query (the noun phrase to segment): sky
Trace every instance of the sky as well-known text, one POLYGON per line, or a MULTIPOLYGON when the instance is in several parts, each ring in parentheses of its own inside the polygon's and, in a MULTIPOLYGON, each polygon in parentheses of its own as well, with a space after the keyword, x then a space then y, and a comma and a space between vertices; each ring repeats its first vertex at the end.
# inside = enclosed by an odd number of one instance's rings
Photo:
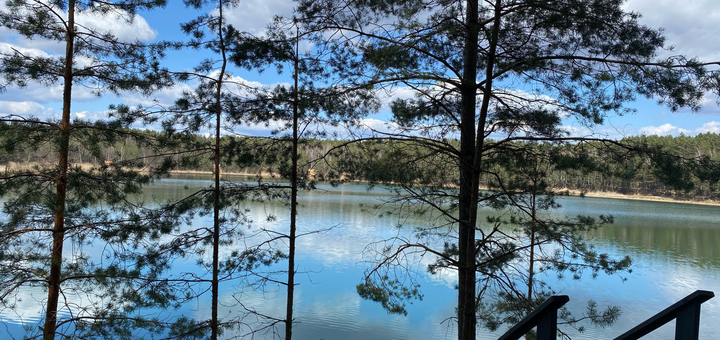
MULTIPOLYGON (((682 2, 666 0, 628 0, 624 6, 626 10, 642 13, 641 23, 657 28, 663 28, 669 46, 675 46, 673 51, 662 51, 666 56, 681 54, 707 61, 720 61, 720 0, 687 0, 682 2)), ((590 129, 569 119, 563 122, 570 134, 582 136, 594 135, 613 138, 643 134, 670 135, 708 133, 720 133, 720 107, 715 96, 709 95, 698 112, 691 112, 686 109, 674 112, 650 99, 641 98, 627 106, 637 110, 636 114, 609 117, 603 125, 590 129)), ((168 6, 163 9, 140 13, 130 27, 119 19, 84 16, 77 19, 88 26, 111 30, 123 40, 131 41, 136 38, 145 41, 172 40, 185 39, 178 25, 195 17, 198 13, 184 8, 181 0, 169 0, 168 6)), ((60 84, 48 87, 37 84, 31 84, 24 88, 10 87, 0 94, 0 114, 30 115, 40 117, 60 117, 62 89, 60 84)), ((190 84, 181 84, 157 93, 151 98, 131 93, 120 96, 111 95, 95 96, 90 89, 79 87, 74 88, 73 117, 89 119, 104 118, 108 105, 121 103, 129 105, 152 104, 154 100, 170 105, 183 91, 191 88, 190 84)), ((241 0, 238 7, 226 12, 228 21, 240 30, 260 36, 267 25, 276 14, 292 15, 293 10, 293 0, 241 0)), ((63 46, 50 41, 23 39, 4 29, 0 29, 0 51, 7 51, 14 48, 32 55, 58 55, 63 53, 63 46)), ((270 85, 290 82, 289 75, 278 75, 271 70, 261 73, 231 68, 235 80, 255 85, 270 85)), ((189 68, 205 56, 199 52, 185 51, 168 54, 164 63, 171 69, 189 68)), ((275 126, 260 125, 237 127, 239 133, 249 135, 267 135, 275 126)), ((365 119, 364 123, 372 127, 381 128, 388 116, 386 104, 384 110, 365 119)), ((400 97, 406 96, 409 92, 400 90, 393 95, 400 97)))

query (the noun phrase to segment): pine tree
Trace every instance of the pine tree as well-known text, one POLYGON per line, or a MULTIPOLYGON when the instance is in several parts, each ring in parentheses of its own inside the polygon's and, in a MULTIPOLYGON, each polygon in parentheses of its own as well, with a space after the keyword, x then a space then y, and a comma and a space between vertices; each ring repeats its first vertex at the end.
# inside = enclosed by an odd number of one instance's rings
MULTIPOLYGON (((600 274, 619 274, 631 265, 630 257, 614 258, 608 254, 597 251, 584 237, 592 231, 613 221, 612 216, 587 216, 583 215, 563 217, 553 216, 553 210, 562 207, 556 198, 568 194, 550 183, 551 174, 582 168, 584 153, 571 153, 572 147, 564 148, 548 143, 515 143, 500 153, 493 154, 486 159, 488 170, 484 175, 491 190, 502 195, 488 194, 490 206, 502 212, 497 216, 489 217, 488 222, 504 225, 504 242, 513 244, 517 250, 503 260, 511 265, 499 267, 480 280, 480 289, 493 298, 489 301, 480 303, 478 317, 487 329, 496 330, 500 325, 517 323, 550 296, 556 294, 552 285, 544 281, 545 272, 555 272, 553 276, 580 279, 584 273, 589 272, 593 278, 600 274)), ((589 320, 593 324, 605 327, 611 325, 620 315, 619 306, 609 306, 603 311, 598 311, 595 301, 588 301, 588 314, 578 319, 568 312, 560 313, 564 323, 581 330, 585 327, 579 321, 589 320)), ((535 338, 529 333, 526 338, 535 338)))
MULTIPOLYGON (((190 221, 197 217, 212 216, 211 226, 197 226, 190 222, 173 238, 158 246, 165 251, 186 257, 197 256, 200 269, 207 272, 180 274, 177 281, 187 276, 196 277, 203 284, 209 284, 209 289, 200 288, 193 298, 199 298, 208 290, 210 294, 211 315, 209 320, 187 320, 186 334, 209 332, 210 339, 217 339, 227 332, 250 326, 251 335, 275 326, 277 320, 247 325, 243 317, 244 313, 256 315, 253 306, 246 306, 239 300, 235 306, 241 311, 233 316, 220 317, 220 284, 226 282, 241 285, 253 280, 246 278, 261 267, 268 266, 287 256, 277 249, 254 248, 248 245, 251 222, 243 205, 244 201, 264 201, 272 199, 284 199, 290 186, 280 183, 266 182, 260 174, 256 177, 257 183, 227 181, 222 178, 222 163, 242 168, 264 166, 277 160, 280 155, 276 154, 277 144, 267 138, 234 136, 236 127, 258 121, 257 117, 248 117, 248 112, 265 105, 260 97, 269 90, 263 87, 255 87, 235 79, 231 73, 230 48, 244 41, 244 36, 225 20, 225 12, 237 6, 238 1, 230 0, 226 1, 186 0, 185 5, 195 10, 209 12, 181 25, 183 32, 190 37, 189 41, 173 43, 173 48, 202 50, 210 56, 203 60, 190 71, 180 71, 173 73, 179 81, 190 82, 197 86, 192 90, 184 92, 174 105, 153 112, 153 108, 138 108, 143 112, 166 116, 162 123, 167 136, 176 141, 180 154, 165 165, 170 169, 186 166, 201 170, 211 168, 213 181, 210 187, 191 192, 179 201, 169 203, 175 214, 185 216, 190 221), (210 130, 211 140, 205 140, 197 135, 210 130), (204 254, 211 251, 210 261, 205 260, 204 254)), ((124 111, 132 111, 125 106, 124 111)))
MULTIPOLYGON (((402 86, 415 92, 417 98, 395 101, 391 107, 398 127, 397 133, 381 136, 388 139, 400 138, 428 148, 421 158, 409 158, 403 167, 408 170, 420 164, 433 164, 432 159, 442 159, 458 167, 458 177, 453 181, 436 182, 431 191, 414 186, 422 179, 403 174, 407 200, 429 205, 454 226, 456 233, 444 236, 452 240, 439 249, 422 242, 408 244, 386 251, 380 263, 388 264, 412 251, 439 256, 438 264, 458 272, 458 321, 459 339, 476 339, 477 301, 482 300, 482 291, 477 291, 478 273, 486 273, 503 264, 501 260, 518 251, 512 244, 497 239, 499 229, 478 220, 477 209, 489 200, 480 196, 480 177, 487 168, 486 159, 493 153, 502 152, 510 141, 568 140, 561 126, 561 118, 569 115, 588 125, 600 124, 607 115, 629 113, 624 104, 638 96, 651 96, 675 109, 684 106, 697 108, 705 90, 717 91, 717 79, 707 64, 681 57, 659 60, 656 56, 664 41, 660 31, 638 24, 639 14, 623 12, 620 0, 494 1, 363 1, 299 1, 298 11, 303 24, 318 32, 316 44, 335 48, 338 64, 347 66, 338 74, 349 81, 390 91, 402 86), (501 134, 500 141, 489 140, 491 133, 501 134), (447 141, 459 137, 459 148, 447 141)), ((374 268, 359 289, 362 295, 380 301, 394 311, 403 311, 401 300, 417 295, 415 287, 402 286, 401 281, 374 268)), ((397 179, 386 177, 389 182, 398 183, 397 179)))
POLYGON ((153 280, 168 267, 166 259, 153 251, 153 239, 173 228, 177 223, 173 216, 131 201, 130 196, 137 194, 152 178, 129 169, 138 168, 135 160, 94 164, 89 170, 72 161, 76 154, 87 153, 103 160, 102 149, 123 138, 136 138, 139 144, 152 148, 153 141, 126 128, 136 119, 127 114, 121 119, 91 122, 71 119, 74 89, 79 86, 90 88, 97 94, 136 91, 148 94, 171 83, 168 73, 158 65, 164 46, 120 39, 111 33, 90 27, 83 22, 82 16, 109 17, 131 23, 138 11, 163 6, 165 1, 127 1, 105 2, 72 0, 48 1, 8 1, 0 19, 4 27, 27 39, 45 39, 64 44, 65 54, 36 56, 17 50, 3 53, 0 71, 4 86, 25 86, 36 83, 47 86, 62 84, 62 114, 60 120, 8 115, 2 118, 3 149, 8 153, 23 152, 32 148, 47 147, 57 159, 51 164, 40 164, 28 169, 7 169, 0 179, 0 193, 7 199, 2 210, 6 216, 0 224, 2 274, 1 301, 3 308, 14 308, 14 302, 24 290, 39 287, 47 291, 47 299, 37 302, 44 306, 43 325, 33 329, 39 329, 46 340, 59 336, 89 338, 100 337, 132 338, 140 327, 150 332, 163 332, 163 321, 148 319, 137 314, 138 308, 169 307, 174 297, 166 293, 172 283, 153 280))
POLYGON ((299 190, 312 190, 317 180, 337 180, 337 174, 312 174, 312 167, 323 159, 301 159, 301 146, 312 147, 312 137, 328 137, 325 127, 344 125, 352 126, 357 120, 377 108, 378 104, 371 94, 366 90, 346 87, 342 80, 333 75, 334 65, 326 58, 330 55, 327 50, 311 48, 304 53, 300 51, 300 45, 308 33, 301 30, 295 19, 278 17, 269 27, 267 35, 262 37, 244 35, 243 39, 238 39, 232 49, 231 60, 238 66, 250 69, 263 69, 274 65, 280 74, 288 67, 292 72, 292 86, 277 86, 271 91, 256 94, 256 100, 248 104, 246 113, 237 118, 258 122, 276 121, 282 123, 283 128, 275 132, 275 140, 285 147, 285 156, 278 169, 281 176, 289 180, 290 227, 288 233, 277 236, 287 243, 287 277, 279 279, 287 287, 285 323, 285 339, 293 339, 295 277, 297 273, 296 254, 296 240, 303 235, 317 233, 322 230, 308 230, 303 233, 298 233, 297 223, 299 190))

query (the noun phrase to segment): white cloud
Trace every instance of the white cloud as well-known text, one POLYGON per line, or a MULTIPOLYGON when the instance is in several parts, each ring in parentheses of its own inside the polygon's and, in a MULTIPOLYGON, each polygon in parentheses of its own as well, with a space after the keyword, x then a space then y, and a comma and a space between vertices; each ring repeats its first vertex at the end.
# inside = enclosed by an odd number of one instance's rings
POLYGON ((415 99, 417 92, 414 88, 404 86, 400 86, 393 89, 383 90, 379 90, 378 97, 381 103, 380 111, 389 111, 391 103, 396 100, 401 99, 415 99))
POLYGON ((660 136, 673 135, 677 135, 681 133, 688 134, 692 133, 692 131, 669 124, 671 123, 667 123, 659 126, 649 126, 643 127, 638 130, 641 135, 656 135, 660 136))
MULTIPOLYGON (((23 101, 34 101, 44 103, 62 100, 63 86, 59 76, 56 84, 44 85, 31 81, 24 87, 10 86, 0 96, 0 100, 23 101)), ((40 49, 23 46, 23 44, 13 44, 4 42, 0 42, 0 54, 13 54, 17 52, 29 57, 40 57, 44 58, 53 57, 59 57, 40 49)), ((74 85, 72 95, 74 101, 89 101, 98 98, 91 87, 74 85)), ((97 61, 83 56, 76 57, 76 65, 85 67, 90 66, 97 61)), ((22 39, 17 42, 22 43, 22 39)))
POLYGON ((0 114, 8 114, 28 116, 37 116, 41 115, 46 111, 44 106, 36 102, 28 101, 17 102, 13 101, 0 101, 0 114))
MULTIPOLYGON (((63 87, 62 83, 55 84, 48 86, 32 82, 25 87, 9 87, 0 96, 0 100, 19 101, 32 101, 42 103, 57 102, 62 100, 63 87)), ((93 92, 91 88, 80 86, 73 86, 72 96, 73 102, 81 101, 85 102, 95 100, 98 98, 93 92)))
POLYGON ((396 124, 383 121, 378 119, 370 118, 363 118, 365 119, 360 119, 359 124, 370 129, 383 132, 390 132, 394 131, 398 128, 396 124))
POLYGON ((157 31, 151 28, 147 21, 141 15, 136 15, 132 17, 125 12, 121 12, 113 12, 103 15, 96 12, 81 12, 75 17, 78 24, 103 33, 111 33, 117 37, 120 41, 127 42, 133 42, 137 40, 144 41, 153 41, 157 35, 157 31))
POLYGON ((90 111, 86 110, 83 111, 77 111, 72 113, 71 116, 74 118, 80 119, 92 122, 100 120, 104 120, 108 118, 108 110, 92 110, 90 111))
POLYGON ((20 53, 29 57, 48 57, 51 55, 46 52, 40 49, 34 48, 29 48, 4 42, 0 42, 0 54, 12 54, 16 51, 20 53))
POLYGON ((259 123, 261 124, 248 124, 238 125, 233 127, 233 132, 240 135, 247 136, 270 136, 273 131, 284 130, 285 123, 280 121, 273 120, 268 122, 267 124, 259 123))
POLYGON ((716 121, 712 121, 701 124, 701 126, 693 129, 692 130, 678 127, 668 123, 657 126, 646 126, 639 129, 639 135, 653 135, 664 136, 669 135, 676 136, 681 133, 687 135, 696 135, 702 133, 715 133, 720 134, 720 122, 716 121))
MULTIPOLYGON (((292 16, 295 3, 291 0, 248 0, 246 1, 241 1, 239 5, 224 12, 228 23, 232 25, 238 30, 250 33, 257 36, 263 35, 266 30, 267 25, 271 23, 275 15, 292 16)), ((215 10, 212 14, 216 14, 215 10)))
MULTIPOLYGON (((116 12, 103 15, 93 12, 80 12, 76 17, 78 25, 83 25, 100 33, 111 32, 117 36, 120 41, 153 40, 157 34, 155 30, 151 29, 146 20, 137 14, 131 24, 128 22, 129 16, 124 12, 116 12)), ((29 57, 54 57, 59 58, 64 52, 64 43, 35 37, 32 39, 27 39, 22 37, 15 32, 4 29, 0 31, 0 38, 6 42, 0 42, 0 54, 11 54, 18 52, 29 57)), ((0 96, 0 100, 23 101, 34 101, 44 103, 61 100, 63 91, 62 83, 58 77, 58 82, 47 86, 29 82, 27 86, 22 88, 10 87, 0 96)), ((73 101, 89 101, 97 98, 91 87, 75 85, 73 89, 73 101)), ((74 59, 78 66, 85 67, 95 64, 97 60, 83 56, 79 56, 74 59)), ((7 10, 2 2, 0 10, 7 10)))
POLYGON ((618 127, 610 125, 605 125, 599 127, 595 129, 595 135, 603 138, 612 139, 618 140, 626 137, 636 135, 635 131, 632 127, 628 126, 620 126, 618 127))
POLYGON ((699 57, 704 60, 720 60, 720 40, 717 39, 717 35, 720 30, 720 3, 716 0, 689 0, 681 2, 666 0, 629 0, 623 7, 627 10, 638 12, 643 15, 639 22, 655 28, 664 28, 668 46, 675 46, 675 50, 666 55, 680 54, 692 57, 699 57))
MULTIPOLYGON (((23 101, 19 102, 13 101, 0 101, 0 115, 10 115, 26 117, 34 117, 45 120, 50 119, 61 119, 61 112, 51 107, 46 107, 36 102, 30 101, 23 101)), ((93 121, 107 118, 107 111, 90 111, 85 110, 81 111, 72 112, 71 116, 75 118, 93 121)))
MULTIPOLYGON (((290 83, 285 82, 269 84, 264 84, 258 81, 253 81, 247 80, 239 76, 236 76, 231 74, 227 74, 225 80, 224 86, 225 90, 240 96, 249 95, 249 89, 271 89, 280 86, 288 88, 292 86, 290 83)), ((215 70, 208 75, 208 76, 216 79, 219 74, 219 70, 215 70)))
MULTIPOLYGON (((31 40, 25 39, 11 39, 19 45, 24 48, 43 51, 43 53, 48 53, 48 55, 63 55, 65 51, 65 46, 64 42, 55 41, 42 38, 36 38, 31 40)), ((0 34, 0 38, 4 35, 0 34)), ((11 34, 6 35, 10 36, 11 34)))
MULTIPOLYGON (((133 42, 137 40, 144 41, 151 41, 155 39, 157 35, 157 31, 150 27, 149 23, 141 15, 130 16, 126 11, 116 11, 103 14, 92 11, 84 11, 76 14, 75 19, 78 27, 86 27, 101 33, 111 33, 117 37, 121 42, 133 42)), ((6 41, 13 41, 17 46, 33 49, 37 49, 55 54, 60 54, 64 53, 64 42, 56 41, 38 37, 31 39, 23 38, 14 31, 3 28, 0 31, 0 38, 6 41)), ((0 11, 7 11, 4 0, 0 5, 0 11)), ((67 11, 59 11, 63 17, 67 17, 67 11)), ((80 28, 79 32, 86 31, 86 30, 80 28)))
MULTIPOLYGON (((122 93, 119 97, 123 104, 131 106, 141 105, 148 107, 158 104, 165 107, 173 105, 177 99, 181 97, 184 92, 190 92, 194 90, 198 83, 197 81, 193 81, 186 83, 177 83, 173 86, 158 91, 149 96, 147 96, 134 92, 128 92, 122 93)), ((276 86, 281 86, 290 87, 289 83, 264 84, 257 81, 250 81, 238 76, 228 75, 225 81, 224 90, 239 95, 248 95, 247 89, 251 89, 272 88, 276 86)), ((219 74, 219 70, 215 70, 206 75, 215 79, 219 74)))
POLYGON ((597 135, 597 133, 588 127, 584 126, 572 125, 564 125, 560 127, 560 129, 565 131, 572 137, 585 137, 597 135))
POLYGON ((696 129, 695 128, 695 132, 700 133, 713 133, 720 134, 720 122, 714 121, 709 122, 705 123, 700 127, 696 129))
MULTIPOLYGON (((399 127, 396 124, 373 118, 364 118, 358 120, 355 125, 351 126, 341 125, 335 126, 323 124, 313 124, 306 129, 307 133, 317 132, 321 132, 331 138, 366 137, 377 134, 396 133, 400 131, 399 127)), ((280 135, 290 133, 288 122, 272 120, 266 124, 262 123, 256 124, 246 124, 234 126, 234 133, 247 136, 269 136, 274 132, 280 135)))
POLYGON ((60 119, 61 115, 60 112, 51 107, 46 107, 34 101, 0 101, 0 115, 12 115, 26 117, 34 117, 45 120, 48 119, 60 119))
MULTIPOLYGON (((569 113, 559 106, 559 103, 557 99, 544 94, 532 93, 519 89, 514 90, 509 90, 499 91, 494 95, 502 99, 503 104, 512 107, 525 109, 530 108, 537 110, 559 111, 560 118, 565 118, 569 116, 569 113)), ((481 95, 477 102, 480 102, 481 95)))
POLYGON ((710 93, 706 93, 702 100, 701 105, 697 113, 701 114, 716 115, 720 115, 720 109, 717 96, 710 93))
POLYGON ((166 88, 156 92, 150 96, 146 96, 136 92, 124 92, 119 97, 123 104, 130 106, 136 106, 141 105, 147 107, 151 107, 157 104, 167 107, 173 105, 176 100, 181 97, 184 91, 192 91, 193 87, 185 83, 178 83, 173 86, 166 88))

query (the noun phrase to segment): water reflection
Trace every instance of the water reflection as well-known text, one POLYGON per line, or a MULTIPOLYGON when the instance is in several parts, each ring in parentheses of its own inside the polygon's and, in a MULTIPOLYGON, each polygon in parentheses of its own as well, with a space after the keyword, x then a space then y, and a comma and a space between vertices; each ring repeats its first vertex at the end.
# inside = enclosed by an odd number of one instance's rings
POLYGON ((559 211, 566 214, 609 214, 615 216, 615 223, 598 229, 594 234, 598 242, 612 244, 638 257, 664 259, 688 262, 701 266, 720 267, 720 207, 662 202, 654 202, 593 198, 567 198, 562 201, 564 207, 559 211))
MULTIPOLYGON (((413 227, 428 224, 428 217, 412 217, 401 220, 406 228, 397 230, 398 217, 374 215, 365 210, 378 202, 376 197, 388 197, 389 192, 379 189, 368 192, 362 183, 334 187, 321 184, 318 191, 303 193, 300 203, 299 233, 309 233, 298 241, 298 269, 306 274, 298 275, 295 339, 451 339, 457 337, 453 324, 445 320, 453 316, 456 296, 454 273, 448 272, 441 275, 421 278, 421 288, 425 298, 408 307, 408 316, 388 315, 378 304, 360 299, 354 289, 368 265, 362 251, 373 242, 395 236, 413 227), (315 230, 326 230, 319 233, 310 233, 315 230)), ((560 293, 571 295, 569 307, 577 315, 582 315, 587 299, 595 299, 600 306, 620 305, 624 314, 614 327, 607 329, 589 327, 585 334, 570 331, 574 339, 613 338, 697 289, 714 290, 720 294, 720 229, 719 225, 720 207, 593 198, 568 198, 560 199, 563 207, 555 213, 570 216, 582 214, 615 216, 615 224, 601 228, 593 234, 595 246, 617 255, 630 254, 634 260, 633 273, 624 281, 618 276, 601 276, 596 279, 586 278, 580 281, 546 278, 560 293)), ((224 286, 221 315, 234 316, 241 314, 237 300, 264 313, 281 318, 285 307, 283 287, 268 285, 263 291, 228 285, 224 286)), ((207 175, 194 175, 155 182, 139 199, 158 202, 183 196, 194 190, 211 185, 207 175)), ((247 203, 253 230, 264 228, 282 232, 288 229, 289 213, 285 202, 272 201, 259 203, 247 203), (274 220, 267 220, 268 215, 276 216, 274 220)), ((41 312, 39 308, 44 298, 40 292, 28 291, 19 310, 20 316, 0 310, 0 319, 15 324, 31 322, 41 312)), ((711 321, 720 318, 720 297, 703 304, 700 338, 709 339, 720 333, 720 325, 711 321)), ((205 296, 174 312, 203 319, 209 316, 209 296, 205 296)), ((673 329, 669 326, 652 335, 652 339, 672 339, 673 329)), ((422 273, 432 259, 426 258, 415 269, 422 273)), ((496 339, 498 335, 482 331, 479 339, 496 339)), ((193 223, 202 224, 208 220, 196 219, 193 223)), ((268 333, 258 338, 272 338, 272 333, 268 333)), ((482 210, 481 215, 498 213, 482 210)), ((256 241, 244 240, 250 244, 256 241)))

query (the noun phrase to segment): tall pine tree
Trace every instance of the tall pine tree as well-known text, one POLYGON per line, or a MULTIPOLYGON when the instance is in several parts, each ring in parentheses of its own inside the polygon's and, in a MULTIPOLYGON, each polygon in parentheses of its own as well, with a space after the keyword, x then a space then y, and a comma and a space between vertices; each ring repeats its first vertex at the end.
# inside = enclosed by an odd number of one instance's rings
POLYGON ((289 180, 290 225, 288 234, 279 234, 277 238, 287 243, 287 270, 284 278, 278 278, 286 287, 285 339, 292 339, 294 316, 294 297, 297 269, 296 257, 297 253, 296 240, 304 235, 321 232, 321 230, 299 230, 297 225, 299 201, 298 196, 300 190, 310 190, 318 180, 338 180, 338 174, 313 174, 313 166, 323 159, 309 159, 301 154, 301 147, 312 149, 313 137, 329 137, 340 131, 326 132, 327 127, 352 127, 363 117, 378 108, 378 104, 371 92, 365 89, 351 87, 341 78, 336 77, 334 73, 337 66, 332 63, 330 50, 310 46, 301 52, 300 46, 308 42, 306 37, 309 33, 302 30, 295 18, 278 18, 269 26, 266 36, 257 37, 246 34, 233 45, 230 59, 238 66, 250 69, 264 69, 273 65, 281 73, 289 68, 292 78, 292 86, 279 85, 270 91, 258 93, 254 101, 247 102, 246 110, 236 118, 246 121, 261 122, 275 121, 282 127, 275 132, 274 140, 282 144, 284 159, 276 170, 284 178, 289 180))
POLYGON ((27 149, 45 147, 52 151, 55 162, 16 169, 8 168, 0 178, 0 194, 6 198, 3 208, 4 219, 0 223, 1 300, 3 308, 14 308, 17 300, 34 287, 45 290, 48 297, 37 301, 43 308, 42 325, 30 328, 45 340, 53 339, 57 336, 85 338, 129 338, 143 333, 138 328, 151 332, 164 332, 164 321, 144 318, 138 308, 169 307, 173 299, 170 287, 173 283, 156 279, 168 266, 167 260, 154 251, 153 240, 178 224, 174 216, 133 201, 130 196, 138 193, 152 178, 131 170, 139 165, 133 161, 104 160, 102 149, 124 138, 136 138, 141 145, 152 147, 153 141, 126 129, 137 118, 127 114, 116 120, 85 121, 71 118, 73 99, 77 88, 90 88, 94 94, 138 92, 148 94, 171 83, 168 73, 158 65, 164 46, 120 39, 109 31, 92 27, 87 20, 97 17, 118 20, 130 25, 138 11, 164 6, 165 1, 59 1, 7 1, 0 17, 3 27, 26 39, 43 39, 64 45, 63 55, 26 53, 22 48, 6 51, 1 54, 0 77, 3 87, 36 85, 62 87, 62 113, 60 119, 10 115, 2 116, 3 149, 8 153, 23 152, 27 149), (76 155, 82 152, 92 154, 98 162, 82 168, 76 155))
MULTIPOLYGON (((387 264, 413 250, 438 255, 438 263, 458 272, 458 299, 457 314, 459 339, 476 339, 477 302, 483 300, 482 291, 475 290, 479 281, 503 264, 502 260, 518 251, 517 247, 498 238, 499 229, 478 219, 478 208, 490 202, 480 195, 480 177, 487 170, 486 157, 502 150, 510 141, 562 140, 568 137, 561 127, 562 117, 571 116, 588 125, 599 124, 609 114, 622 114, 632 111, 623 105, 639 95, 653 97, 675 109, 684 106, 697 108, 705 91, 719 92, 717 78, 706 64, 680 57, 657 59, 657 51, 663 47, 664 39, 659 31, 639 24, 638 14, 624 12, 621 0, 493 1, 390 1, 300 0, 298 8, 303 24, 318 32, 316 43, 333 47, 340 64, 347 67, 338 74, 355 83, 390 90, 403 87, 416 93, 415 99, 396 100, 391 106, 399 131, 382 138, 403 139, 427 148, 424 157, 410 159, 404 169, 423 164, 430 167, 437 158, 457 166, 459 175, 452 181, 434 182, 430 190, 415 188, 422 178, 412 178, 412 172, 396 172, 402 178, 384 178, 390 183, 404 182, 408 200, 428 204, 452 223, 454 232, 440 249, 423 242, 408 244, 387 251, 381 263, 387 264), (497 142, 488 138, 493 132, 501 137, 497 142), (459 147, 448 140, 459 138, 459 147)), ((414 288, 403 286, 376 269, 358 289, 364 296, 381 301, 393 310, 402 311, 402 299, 416 295, 414 288)), ((429 228, 421 237, 436 229, 429 228)))

